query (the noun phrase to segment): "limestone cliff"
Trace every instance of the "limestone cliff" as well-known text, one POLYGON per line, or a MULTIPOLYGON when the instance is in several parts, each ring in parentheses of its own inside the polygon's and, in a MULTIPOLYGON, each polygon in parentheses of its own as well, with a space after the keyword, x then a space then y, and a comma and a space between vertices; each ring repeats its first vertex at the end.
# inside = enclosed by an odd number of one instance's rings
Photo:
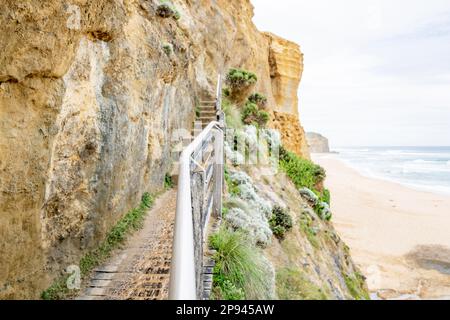
POLYGON ((273 126, 280 129, 288 147, 304 156, 308 155, 303 130, 298 121, 296 96, 302 68, 302 57, 298 46, 269 34, 260 33, 252 23, 253 9, 248 0, 188 1, 173 1, 181 13, 181 20, 165 19, 155 15, 158 1, 138 0, 73 0, 25 1, 3 0, 0 6, 0 135, 0 298, 35 298, 69 265, 78 262, 82 254, 95 247, 111 227, 124 213, 137 204, 143 191, 153 192, 162 188, 165 174, 170 170, 171 138, 174 131, 181 128, 190 129, 195 115, 194 108, 198 101, 213 94, 217 74, 235 66, 244 67, 259 74, 258 91, 266 93, 275 116, 273 126))
POLYGON ((312 132, 308 132, 306 135, 307 143, 308 143, 309 151, 312 153, 329 153, 330 151, 328 139, 322 135, 321 134, 312 132))
POLYGON ((303 55, 298 44, 283 39, 270 33, 265 34, 269 42, 269 53, 270 75, 272 87, 272 92, 275 102, 272 114, 272 127, 281 132, 284 145, 290 150, 305 158, 309 158, 309 153, 305 138, 305 133, 299 122, 298 99, 298 90, 303 71, 303 55))

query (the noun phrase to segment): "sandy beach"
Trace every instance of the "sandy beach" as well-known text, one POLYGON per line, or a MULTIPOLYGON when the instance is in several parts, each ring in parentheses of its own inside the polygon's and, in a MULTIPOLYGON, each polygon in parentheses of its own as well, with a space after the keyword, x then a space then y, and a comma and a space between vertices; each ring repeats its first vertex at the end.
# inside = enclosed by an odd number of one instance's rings
POLYGON ((436 194, 414 190, 402 185, 387 181, 363 176, 331 154, 314 154, 312 159, 327 170, 326 186, 331 190, 332 200, 333 222, 341 236, 350 248, 354 259, 366 277, 373 296, 385 299, 450 299, 450 196, 436 194))

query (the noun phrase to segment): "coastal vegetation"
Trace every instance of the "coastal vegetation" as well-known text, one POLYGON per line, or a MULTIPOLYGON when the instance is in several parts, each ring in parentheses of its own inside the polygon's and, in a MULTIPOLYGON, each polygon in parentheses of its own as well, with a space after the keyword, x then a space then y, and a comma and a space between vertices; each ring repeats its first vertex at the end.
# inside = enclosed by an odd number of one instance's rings
POLYGON ((245 106, 242 112, 242 122, 247 125, 253 125, 259 128, 265 127, 270 117, 268 113, 269 112, 261 111, 259 108, 257 104, 252 102, 248 101, 245 106))
POLYGON ((318 191, 320 185, 324 180, 326 176, 325 170, 318 165, 306 159, 301 158, 292 152, 288 151, 284 147, 280 147, 280 164, 281 168, 290 178, 295 185, 298 189, 305 187, 314 190, 318 191))
POLYGON ((263 95, 259 93, 255 93, 251 95, 248 97, 249 102, 256 104, 259 108, 264 109, 267 105, 267 98, 263 95))
POLYGON ((259 249, 253 246, 249 240, 247 235, 240 231, 231 230, 225 223, 219 231, 210 238, 210 245, 212 249, 216 250, 214 257, 216 264, 214 270, 214 278, 213 299, 237 300, 248 299, 267 299, 266 288, 267 286, 265 282, 267 281, 266 267, 258 251, 259 249))
POLYGON ((301 192, 310 202, 318 215, 324 220, 330 221, 332 217, 330 208, 331 196, 329 190, 323 187, 323 183, 326 177, 326 172, 322 167, 309 160, 300 157, 294 153, 287 150, 281 145, 279 161, 280 167, 287 175, 301 192))
POLYGON ((252 72, 243 69, 239 69, 233 68, 231 69, 230 69, 227 75, 226 80, 227 85, 233 90, 241 90, 256 83, 258 79, 256 75, 252 72))
MULTIPOLYGON (((139 206, 129 211, 124 217, 120 219, 107 235, 104 241, 100 244, 98 248, 88 253, 81 258, 79 264, 81 280, 84 280, 94 268, 98 266, 109 258, 114 249, 118 248, 122 245, 129 234, 142 228, 146 214, 153 205, 155 197, 145 192, 142 197, 139 206)), ((45 300, 57 300, 69 298, 77 294, 78 290, 70 290, 67 285, 67 281, 70 275, 66 275, 57 279, 49 288, 42 292, 41 298, 45 300)))
POLYGON ((272 210, 272 216, 269 222, 271 228, 274 235, 279 239, 284 239, 286 232, 292 229, 293 223, 291 216, 287 211, 287 210, 278 205, 275 205, 272 210))

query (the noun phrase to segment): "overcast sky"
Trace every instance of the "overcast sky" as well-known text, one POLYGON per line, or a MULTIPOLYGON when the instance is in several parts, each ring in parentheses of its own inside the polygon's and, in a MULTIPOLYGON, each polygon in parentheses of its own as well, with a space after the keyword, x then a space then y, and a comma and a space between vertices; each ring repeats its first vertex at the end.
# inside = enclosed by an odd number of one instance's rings
POLYGON ((270 31, 300 44, 305 57, 305 68, 299 92, 301 121, 306 130, 319 132, 327 136, 333 146, 350 146, 391 145, 395 146, 444 145, 450 146, 450 0, 280 0, 251 0, 255 7, 255 23, 261 31, 270 31))

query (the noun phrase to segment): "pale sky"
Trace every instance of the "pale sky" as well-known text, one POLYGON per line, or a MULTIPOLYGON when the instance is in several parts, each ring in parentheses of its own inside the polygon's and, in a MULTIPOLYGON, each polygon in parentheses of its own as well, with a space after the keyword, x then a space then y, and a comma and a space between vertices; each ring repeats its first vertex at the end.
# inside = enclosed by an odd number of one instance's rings
POLYGON ((450 146, 450 0, 444 0, 267 0, 251 0, 255 7, 255 23, 260 30, 269 31, 300 44, 305 60, 305 68, 299 92, 300 103, 299 107, 302 124, 307 131, 316 131, 328 137, 332 146, 422 146, 427 145, 450 146))

